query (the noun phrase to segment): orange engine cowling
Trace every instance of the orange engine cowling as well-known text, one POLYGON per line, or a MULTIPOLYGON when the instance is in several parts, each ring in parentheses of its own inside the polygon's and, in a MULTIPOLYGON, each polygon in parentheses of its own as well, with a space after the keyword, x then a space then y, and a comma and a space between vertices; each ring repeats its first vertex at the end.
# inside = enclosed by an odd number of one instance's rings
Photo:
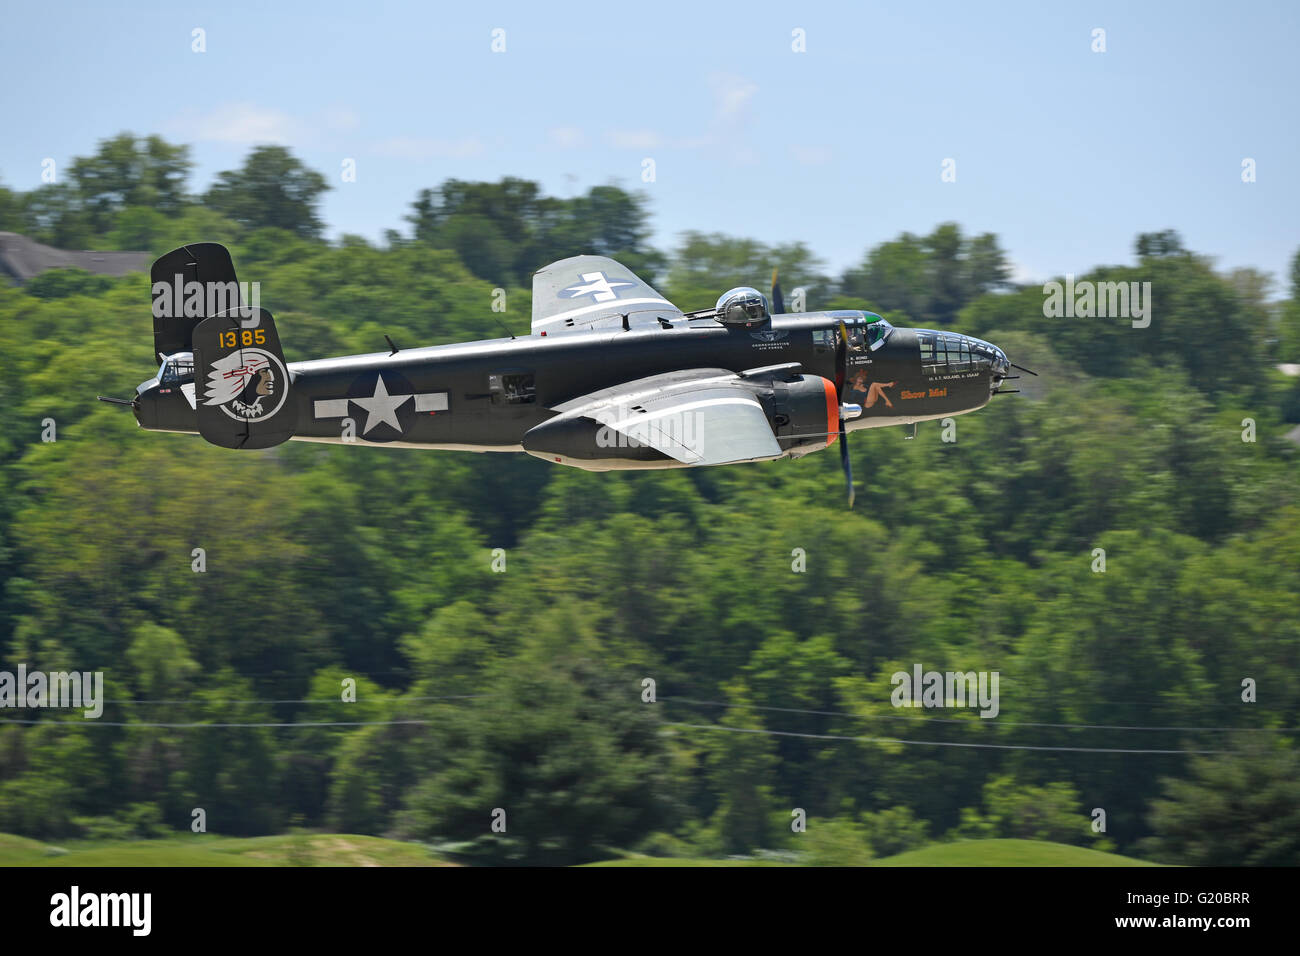
POLYGON ((839 427, 839 402, 834 383, 818 375, 796 374, 784 380, 776 379, 753 387, 768 416, 779 444, 795 457, 827 447, 837 439, 839 427))

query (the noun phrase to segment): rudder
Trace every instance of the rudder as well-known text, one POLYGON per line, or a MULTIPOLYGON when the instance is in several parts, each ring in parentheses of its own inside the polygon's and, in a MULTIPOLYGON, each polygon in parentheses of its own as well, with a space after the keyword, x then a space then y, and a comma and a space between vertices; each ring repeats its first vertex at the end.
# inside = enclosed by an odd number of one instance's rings
POLYGON ((291 393, 291 381, 272 314, 262 308, 242 310, 249 316, 242 319, 238 314, 220 315, 204 319, 195 326, 192 337, 195 367, 196 407, 200 434, 209 442, 222 447, 252 449, 274 447, 295 434, 297 421, 297 405, 291 393))
POLYGON ((223 313, 245 304, 241 297, 235 270, 229 251, 219 243, 189 243, 158 258, 151 267, 152 312, 154 319, 154 363, 174 353, 192 351, 192 337, 195 327, 205 318, 223 313))

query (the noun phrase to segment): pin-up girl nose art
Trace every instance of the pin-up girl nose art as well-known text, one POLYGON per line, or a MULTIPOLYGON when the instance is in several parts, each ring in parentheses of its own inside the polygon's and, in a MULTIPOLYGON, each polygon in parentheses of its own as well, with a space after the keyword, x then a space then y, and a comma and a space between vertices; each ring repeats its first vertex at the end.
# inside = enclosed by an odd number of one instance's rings
POLYGON ((866 378, 867 372, 864 370, 857 373, 851 380, 850 384, 852 393, 865 393, 865 398, 862 403, 864 408, 872 408, 878 401, 883 400, 888 408, 894 408, 893 404, 884 390, 895 386, 897 382, 875 382, 867 383, 866 378))

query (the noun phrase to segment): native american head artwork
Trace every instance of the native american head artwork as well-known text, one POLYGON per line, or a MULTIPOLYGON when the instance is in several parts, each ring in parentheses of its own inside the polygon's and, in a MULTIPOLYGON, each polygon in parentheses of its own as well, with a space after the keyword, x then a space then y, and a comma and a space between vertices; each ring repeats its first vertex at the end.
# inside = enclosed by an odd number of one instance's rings
POLYGON ((259 349, 244 348, 233 352, 213 363, 205 385, 204 404, 210 406, 220 406, 234 417, 255 421, 268 417, 278 410, 280 402, 276 401, 277 396, 283 396, 283 386, 279 379, 284 375, 283 366, 274 355, 259 349))

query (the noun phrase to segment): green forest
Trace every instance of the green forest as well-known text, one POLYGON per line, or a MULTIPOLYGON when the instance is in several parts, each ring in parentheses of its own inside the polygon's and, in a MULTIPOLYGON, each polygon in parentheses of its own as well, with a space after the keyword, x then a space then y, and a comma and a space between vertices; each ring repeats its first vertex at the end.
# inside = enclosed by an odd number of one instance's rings
POLYGON ((1300 380, 1276 368, 1300 360, 1300 253, 1285 277, 1219 269, 1170 230, 1134 236, 1134 265, 1079 264, 1077 280, 1151 282, 1152 320, 1045 317, 1042 286, 1016 286, 998 237, 950 222, 872 246, 843 274, 831 274, 810 244, 688 232, 670 249, 651 245, 651 200, 613 184, 561 199, 526 179, 430 184, 379 243, 351 235, 327 242, 320 207, 329 182, 282 147, 257 147, 203 192, 193 192, 187 147, 124 132, 71 163, 61 182, 25 191, 0 186, 0 227, 64 249, 167 251, 187 241, 222 241, 276 318, 289 361, 428 344, 528 334, 531 272, 556 259, 589 252, 621 260, 683 309, 703 309, 733 285, 764 287, 777 266, 784 289, 805 288, 808 309, 872 309, 899 325, 951 328, 994 341, 1037 376, 956 423, 954 442, 928 422, 911 442, 889 427, 851 436, 857 505, 847 510, 837 450, 792 461, 663 472, 591 474, 522 456, 289 443, 264 452, 233 453, 188 435, 152 434, 95 395, 126 397, 155 371, 148 278, 56 270, 0 291, 0 670, 103 671, 105 713, 0 710, 0 832, 43 840, 177 838, 190 833, 199 808, 211 833, 250 837, 311 830, 417 840, 470 863, 572 864, 635 852, 667 857, 766 857, 811 863, 856 863, 957 840, 1033 838, 1172 864, 1300 864, 1300 449, 1288 435, 1300 420, 1300 380), (1000 672, 999 716, 892 707, 892 673, 924 669, 1000 672))

